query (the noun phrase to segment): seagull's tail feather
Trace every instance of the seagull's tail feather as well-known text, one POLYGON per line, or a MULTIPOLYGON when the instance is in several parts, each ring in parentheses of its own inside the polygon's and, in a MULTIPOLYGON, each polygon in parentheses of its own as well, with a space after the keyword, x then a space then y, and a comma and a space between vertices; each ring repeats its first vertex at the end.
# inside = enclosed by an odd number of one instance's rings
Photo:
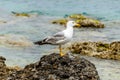
POLYGON ((40 41, 32 42, 37 45, 41 45, 48 44, 46 41, 47 37, 46 39, 40 41))

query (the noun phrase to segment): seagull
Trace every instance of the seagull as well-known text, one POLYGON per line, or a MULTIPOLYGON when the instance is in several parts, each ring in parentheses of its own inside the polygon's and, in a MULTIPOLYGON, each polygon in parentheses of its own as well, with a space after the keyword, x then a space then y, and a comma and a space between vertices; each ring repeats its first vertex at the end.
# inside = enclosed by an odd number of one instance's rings
POLYGON ((59 48, 60 56, 64 56, 64 53, 62 51, 62 45, 63 45, 69 42, 69 40, 70 42, 73 36, 73 27, 75 26, 79 26, 79 24, 78 24, 74 21, 68 21, 66 25, 66 29, 62 31, 58 32, 57 33, 52 35, 53 36, 49 36, 45 38, 42 40, 34 42, 34 44, 39 45, 49 44, 52 45, 59 45, 59 48))

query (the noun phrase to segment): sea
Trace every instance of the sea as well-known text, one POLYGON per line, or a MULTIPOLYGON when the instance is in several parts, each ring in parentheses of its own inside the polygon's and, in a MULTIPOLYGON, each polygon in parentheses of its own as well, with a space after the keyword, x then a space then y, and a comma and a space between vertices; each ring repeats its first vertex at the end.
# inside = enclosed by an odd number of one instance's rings
MULTIPOLYGON (((73 40, 70 42, 79 41, 96 41, 107 42, 109 43, 115 41, 120 41, 120 0, 69 0, 0 0, 0 56, 2 56, 6 58, 6 64, 9 66, 18 66, 23 67, 27 64, 33 63, 39 60, 41 56, 49 54, 56 51, 57 54, 59 52, 57 48, 58 46, 45 45, 41 46, 37 46, 32 43, 39 40, 41 40, 46 37, 64 29, 65 29, 65 27, 60 25, 57 25, 50 23, 54 20, 61 19, 65 17, 66 15, 77 14, 82 14, 86 16, 90 16, 92 18, 99 20, 103 23, 105 24, 105 28, 95 29, 97 28, 76 28, 74 29, 74 33, 73 40), (11 12, 23 13, 27 13, 31 15, 31 17, 17 17, 11 12)), ((117 76, 117 74, 116 69, 118 72, 118 68, 120 71, 120 62, 111 61, 109 65, 108 63, 105 68, 107 69, 108 66, 111 65, 115 66, 116 64, 115 70, 111 70, 110 75, 112 75, 112 73, 116 73, 117 76)), ((106 74, 104 69, 102 73, 100 67, 104 67, 99 65, 98 69, 99 70, 103 80, 117 80, 118 76, 115 78, 108 78, 109 74, 108 75, 104 75, 102 74, 106 74)), ((108 62, 106 61, 102 61, 102 64, 106 64, 108 62)), ((91 59, 89 59, 94 62, 97 60, 91 59)), ((98 65, 97 61, 95 64, 97 63, 97 67, 98 65)))

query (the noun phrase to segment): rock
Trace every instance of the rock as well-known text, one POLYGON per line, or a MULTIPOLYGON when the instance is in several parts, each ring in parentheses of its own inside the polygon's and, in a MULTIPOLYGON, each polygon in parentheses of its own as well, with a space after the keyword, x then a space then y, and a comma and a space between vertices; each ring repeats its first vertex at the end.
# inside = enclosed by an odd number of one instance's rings
POLYGON ((107 59, 109 59, 120 60, 120 41, 116 41, 116 42, 109 43, 95 42, 85 42, 81 43, 83 42, 78 43, 80 42, 72 44, 70 47, 67 48, 69 48, 71 52, 79 54, 91 56, 96 57, 107 59))
POLYGON ((1 80, 5 77, 6 73, 6 68, 5 61, 6 59, 4 57, 0 56, 0 80, 1 80))
POLYGON ((87 60, 83 58, 75 57, 70 58, 68 55, 66 55, 62 57, 58 54, 53 53, 53 54, 43 56, 40 60, 40 61, 37 62, 26 66, 23 70, 17 71, 10 75, 8 80, 100 80, 100 79, 97 72, 95 67, 94 64, 93 64, 87 60))
POLYGON ((67 17, 70 17, 68 18, 77 19, 83 20, 87 19, 87 17, 82 15, 83 14, 73 14, 67 17))
POLYGON ((0 56, 0 80, 7 80, 9 74, 10 75, 12 72, 17 71, 17 69, 7 67, 5 63, 5 59, 6 60, 4 57, 0 56))
MULTIPOLYGON (((97 20, 90 18, 87 17, 81 14, 72 14, 74 15, 70 15, 66 18, 70 18, 68 19, 73 20, 77 23, 81 25, 79 26, 74 26, 79 28, 82 27, 91 27, 100 28, 104 28, 104 24, 97 20)), ((65 25, 67 21, 67 19, 58 19, 60 20, 55 20, 51 22, 54 24, 60 24, 65 25)))
POLYGON ((12 14, 14 14, 16 16, 26 17, 30 17, 30 15, 26 13, 21 13, 13 12, 12 10, 12 14))
POLYGON ((104 28, 104 23, 103 25, 100 21, 92 19, 87 19, 83 20, 76 20, 77 24, 78 23, 83 27, 91 27, 100 28, 104 28))
POLYGON ((53 24, 57 24, 64 25, 68 22, 67 21, 66 19, 62 19, 58 20, 52 21, 53 24))

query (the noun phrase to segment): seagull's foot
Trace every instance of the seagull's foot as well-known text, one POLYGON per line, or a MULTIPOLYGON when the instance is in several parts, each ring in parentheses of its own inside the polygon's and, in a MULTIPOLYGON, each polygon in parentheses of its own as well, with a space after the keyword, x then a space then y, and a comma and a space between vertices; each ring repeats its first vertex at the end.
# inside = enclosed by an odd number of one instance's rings
POLYGON ((60 52, 60 55, 61 57, 65 55, 63 52, 60 52))

